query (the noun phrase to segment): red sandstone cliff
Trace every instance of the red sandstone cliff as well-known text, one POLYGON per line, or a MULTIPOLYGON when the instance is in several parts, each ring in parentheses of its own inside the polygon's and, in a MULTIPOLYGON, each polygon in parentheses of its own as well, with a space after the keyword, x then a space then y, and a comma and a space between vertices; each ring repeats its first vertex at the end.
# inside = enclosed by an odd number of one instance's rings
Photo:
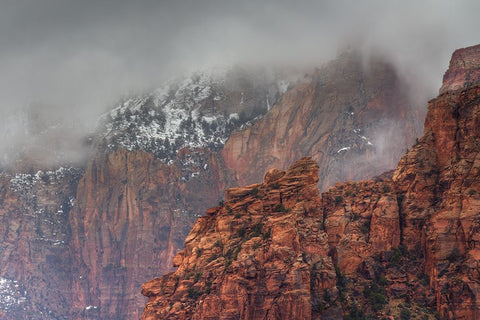
MULTIPOLYGON (((186 240, 185 247, 173 260, 178 270, 143 284, 142 293, 149 298, 141 319, 340 319, 362 319, 366 316, 429 319, 441 317, 449 319, 476 319, 480 317, 478 236, 480 204, 480 87, 461 82, 463 86, 448 90, 430 102, 423 137, 403 156, 396 170, 369 181, 340 183, 319 197, 316 187, 318 166, 310 159, 302 159, 286 171, 274 170, 268 172, 263 183, 227 190, 225 205, 207 210, 207 216, 198 219, 186 240)), ((454 72, 446 72, 445 84, 456 82, 454 72)), ((457 65, 456 59, 465 57, 457 53, 453 55, 451 66, 457 65)))
MULTIPOLYGON (((163 163, 147 152, 112 150, 91 160, 79 185, 77 197, 78 203, 70 219, 78 277, 73 280, 74 291, 78 296, 73 306, 74 314, 89 319, 117 319, 127 315, 131 318, 138 317, 143 300, 138 294, 138 288, 142 283, 156 275, 170 271, 173 254, 181 248, 185 237, 194 221, 212 203, 217 202, 226 186, 238 183, 233 177, 248 174, 251 178, 266 167, 260 166, 266 154, 258 154, 234 169, 228 167, 227 156, 243 157, 242 151, 230 149, 237 136, 250 132, 252 127, 248 127, 229 139, 222 153, 223 158, 211 150, 186 148, 180 151, 178 159, 169 164, 163 163), (197 174, 195 178, 185 179, 185 169, 197 174), (198 163, 193 158, 201 159, 198 163)), ((330 155, 325 157, 327 163, 321 171, 324 186, 343 174, 339 164, 355 163, 356 167, 349 171, 349 175, 364 177, 392 166, 397 156, 393 153, 380 159, 374 155, 376 150, 364 135, 371 135, 388 122, 392 128, 393 119, 402 120, 413 115, 407 100, 395 91, 407 91, 390 66, 375 62, 364 77, 358 56, 348 54, 323 69, 311 80, 294 88, 282 98, 291 102, 276 105, 254 126, 266 135, 272 124, 265 119, 275 119, 276 128, 284 126, 290 130, 285 150, 293 143, 303 147, 308 144, 315 148, 324 148, 328 143, 330 155), (309 118, 313 132, 329 133, 317 144, 320 134, 303 133, 305 118, 309 118), (335 97, 337 102, 327 104, 319 111, 317 104, 335 97), (353 80, 343 81, 341 73, 352 74, 353 80), (289 117, 275 118, 278 112, 287 112, 289 117), (351 146, 352 150, 336 152, 344 146, 351 146), (327 84, 329 89, 325 91, 315 89, 327 84), (366 103, 362 89, 369 98, 366 103), (361 115, 352 116, 357 110, 361 115)), ((283 143, 284 136, 275 134, 268 139, 260 139, 247 145, 268 152, 272 141, 276 144, 283 143)), ((397 137, 399 142, 394 148, 406 148, 415 130, 405 126, 397 137)), ((280 154, 278 160, 284 163, 301 154, 301 150, 297 149, 292 155, 280 154)))
POLYGON ((418 106, 413 106, 409 101, 408 85, 398 77, 394 68, 380 59, 372 58, 367 65, 360 56, 352 52, 344 54, 317 71, 303 83, 286 92, 275 107, 259 121, 249 128, 231 135, 222 151, 226 166, 239 185, 249 184, 260 180, 264 173, 271 168, 285 169, 294 161, 304 156, 312 156, 320 165, 319 178, 319 189, 324 190, 338 181, 365 179, 394 168, 401 156, 421 132, 421 124, 424 114, 418 106))
MULTIPOLYGON (((71 245, 75 253, 77 270, 73 283, 73 290, 77 295, 73 305, 74 314, 79 318, 106 319, 139 318, 138 307, 144 300, 137 294, 140 284, 158 273, 171 270, 171 260, 175 252, 181 247, 198 207, 205 207, 206 202, 216 202, 219 177, 213 174, 188 181, 181 181, 182 173, 180 167, 174 164, 167 165, 155 159, 153 155, 145 152, 129 152, 121 149, 96 158, 89 163, 84 176, 80 181, 77 195, 78 203, 70 217, 73 239, 71 245), (95 307, 86 309, 86 305, 95 307), (204 188, 207 184, 212 188, 204 188)), ((211 169, 213 173, 219 170, 211 169)))
POLYGON ((440 94, 446 93, 448 91, 455 91, 467 87, 476 85, 480 83, 480 45, 477 45, 461 49, 455 51, 450 62, 450 66, 444 76, 442 87, 440 89, 440 94))
MULTIPOLYGON (((298 86, 294 86, 256 125, 241 130, 230 138, 223 150, 204 148, 184 148, 175 153, 175 159, 168 163, 147 151, 127 150, 120 148, 98 149, 86 165, 84 174, 73 179, 60 177, 55 185, 49 186, 37 179, 35 192, 26 193, 37 198, 35 207, 28 204, 12 191, 10 176, 4 179, 1 217, 4 222, 6 247, 0 259, 2 274, 12 285, 26 289, 29 308, 4 310, 13 318, 36 319, 62 318, 89 319, 122 319, 139 317, 145 299, 137 293, 141 284, 159 274, 171 271, 171 260, 175 252, 182 248, 185 237, 194 221, 209 206, 219 200, 225 187, 257 181, 272 165, 284 168, 295 159, 310 153, 321 165, 319 179, 309 171, 308 189, 318 191, 311 183, 316 180, 322 189, 338 180, 371 176, 394 166, 401 153, 418 133, 418 125, 394 125, 399 120, 414 124, 417 117, 407 99, 407 88, 389 65, 374 60, 367 69, 362 67, 361 58, 349 53, 321 69, 298 86), (57 215, 61 217, 51 224, 50 220, 57 215), (42 213, 35 208, 49 208, 42 213), (389 140, 396 143, 385 144, 389 140)), ((232 94, 219 97, 213 95, 202 102, 201 107, 206 116, 214 109, 232 111, 240 100, 253 116, 257 104, 265 99, 263 88, 250 87, 254 93, 247 92, 250 83, 245 86, 231 86, 232 94)), ((326 278, 319 288, 329 288, 329 294, 335 296, 335 271, 330 258, 324 258, 326 278)), ((137 114, 130 114, 119 122, 120 136, 134 139, 137 128, 129 121, 137 114)), ((277 186, 272 183, 272 208, 261 209, 266 213, 275 211, 281 194, 274 190, 277 186)), ((317 259, 319 252, 325 255, 327 242, 320 246, 311 240, 312 259, 317 259)), ((273 254, 284 254, 290 260, 301 251, 287 253, 276 245, 271 248, 273 254)), ((316 295, 312 299, 316 305, 329 304, 324 298, 316 295)), ((275 266, 275 257, 268 257, 272 267, 280 273, 283 266, 275 266)), ((311 222, 298 220, 298 224, 315 224, 319 231, 323 222, 311 222)), ((310 231, 304 230, 297 235, 303 239, 312 236, 310 231)), ((19 291, 11 294, 22 299, 23 293, 19 291)), ((394 243, 379 245, 387 248, 398 244, 394 243)), ((255 296, 260 298, 264 293, 262 288, 255 296)), ((279 280, 272 279, 274 287, 280 284, 279 280)), ((305 199, 317 205, 318 199, 305 199)), ((292 275, 299 270, 291 266, 292 275)), ((337 305, 332 314, 340 312, 337 305)), ((295 281, 291 279, 288 283, 293 287, 295 281)))
POLYGON ((77 183, 82 174, 82 170, 71 168, 60 168, 54 171, 36 170, 29 173, 1 173, 0 178, 0 306, 0 319, 30 319, 35 320, 68 318, 70 314, 69 306, 73 298, 73 292, 69 290, 72 279, 72 269, 69 243, 70 233, 68 218, 75 201, 77 183))

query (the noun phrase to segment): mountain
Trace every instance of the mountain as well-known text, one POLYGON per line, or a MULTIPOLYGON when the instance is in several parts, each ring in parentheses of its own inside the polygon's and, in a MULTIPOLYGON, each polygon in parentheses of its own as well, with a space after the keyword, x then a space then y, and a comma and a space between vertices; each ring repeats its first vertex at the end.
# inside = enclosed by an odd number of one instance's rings
POLYGON ((36 168, 24 160, 21 165, 2 173, 0 212, 5 230, 0 240, 6 244, 0 255, 1 284, 0 305, 7 319, 126 319, 139 318, 145 301, 139 293, 141 284, 159 274, 172 271, 171 261, 177 251, 183 248, 184 241, 195 220, 213 203, 223 202, 223 189, 256 180, 274 165, 284 168, 292 159, 311 154, 322 163, 316 180, 323 191, 337 179, 367 178, 395 165, 401 154, 413 141, 420 126, 415 121, 420 110, 408 101, 408 84, 401 80, 392 66, 378 58, 365 62, 356 52, 349 52, 312 73, 301 77, 261 70, 236 69, 197 73, 171 81, 153 92, 127 99, 103 116, 97 131, 91 139, 91 152, 88 160, 77 168, 36 168), (29 187, 23 191, 15 186, 19 184, 29 187))
POLYGON ((143 284, 142 293, 149 298, 141 319, 368 319, 372 318, 403 319, 478 319, 480 307, 478 266, 480 258, 476 244, 478 240, 480 200, 480 89, 478 83, 479 53, 478 46, 458 50, 454 53, 439 96, 429 102, 424 133, 401 159, 396 169, 366 181, 338 183, 320 196, 318 188, 319 167, 311 157, 298 160, 287 170, 272 169, 265 174, 264 182, 225 190, 225 203, 207 210, 206 215, 197 219, 185 242, 185 248, 177 253, 173 260, 177 270, 143 284))
POLYGON ((299 85, 286 92, 274 108, 252 126, 231 135, 221 153, 226 166, 238 185, 250 184, 261 180, 265 172, 271 168, 285 169, 295 160, 309 155, 320 164, 319 178, 319 188, 323 191, 339 181, 364 179, 394 168, 401 156, 420 134, 422 126, 421 121, 424 117, 420 107, 413 105, 409 100, 409 84, 401 79, 391 65, 378 58, 367 60, 353 51, 341 55, 335 60, 315 72, 299 85))

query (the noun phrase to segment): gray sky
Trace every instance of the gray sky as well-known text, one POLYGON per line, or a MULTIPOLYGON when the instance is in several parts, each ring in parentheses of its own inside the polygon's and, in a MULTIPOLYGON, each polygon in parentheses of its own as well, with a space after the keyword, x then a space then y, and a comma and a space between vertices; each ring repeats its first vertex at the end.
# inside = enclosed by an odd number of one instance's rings
MULTIPOLYGON (((32 134, 22 132, 21 125, 14 125, 8 116, 14 111, 27 110, 43 117, 51 117, 76 119, 77 123, 93 123, 97 115, 123 96, 157 86, 165 79, 185 72, 214 65, 239 63, 262 64, 319 65, 331 58, 348 43, 367 53, 381 53, 397 65, 404 74, 417 84, 420 96, 426 99, 436 95, 453 49, 479 43, 480 18, 480 2, 476 0, 454 1, 393 1, 298 0, 294 1, 268 0, 262 1, 216 0, 142 0, 132 1, 110 0, 0 0, 0 110, 2 114, 0 126, 5 128, 5 121, 9 121, 10 142, 23 143, 32 134)), ((5 152, 5 143, 0 144, 0 152, 5 152)), ((77 128, 79 136, 84 130, 77 128)))

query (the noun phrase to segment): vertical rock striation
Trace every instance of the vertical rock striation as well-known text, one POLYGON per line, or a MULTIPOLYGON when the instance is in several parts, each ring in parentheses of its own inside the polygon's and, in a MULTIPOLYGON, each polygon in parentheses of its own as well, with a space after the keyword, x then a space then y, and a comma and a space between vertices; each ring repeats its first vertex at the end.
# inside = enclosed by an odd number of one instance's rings
MULTIPOLYGON (((429 102, 424 134, 401 159, 396 170, 388 172, 368 181, 339 183, 320 196, 316 187, 318 167, 311 158, 304 158, 285 170, 269 170, 263 183, 226 190, 226 203, 208 210, 206 216, 198 219, 186 240, 184 249, 174 257, 176 271, 145 283, 141 292, 149 298, 141 319, 268 319, 291 318, 314 319, 364 318, 368 315, 381 318, 456 319, 476 319, 480 317, 479 276, 480 254, 477 246, 480 218, 480 86, 464 83, 456 90, 446 90, 437 98, 429 102)), ((478 52, 472 49, 453 54, 451 67, 456 68, 460 60, 476 61, 478 52)), ((452 82, 447 75, 455 73, 450 69, 446 74, 446 85, 452 82)))
POLYGON ((356 180, 369 178, 384 171, 393 169, 404 152, 421 132, 421 120, 424 116, 419 107, 411 104, 408 98, 408 85, 398 77, 393 67, 380 59, 372 59, 367 66, 360 56, 352 52, 344 54, 316 72, 301 84, 286 92, 274 108, 260 120, 250 127, 231 135, 222 151, 226 166, 239 185, 245 185, 259 181, 264 173, 271 168, 286 168, 297 159, 311 155, 320 165, 319 190, 325 190, 337 181, 356 180))

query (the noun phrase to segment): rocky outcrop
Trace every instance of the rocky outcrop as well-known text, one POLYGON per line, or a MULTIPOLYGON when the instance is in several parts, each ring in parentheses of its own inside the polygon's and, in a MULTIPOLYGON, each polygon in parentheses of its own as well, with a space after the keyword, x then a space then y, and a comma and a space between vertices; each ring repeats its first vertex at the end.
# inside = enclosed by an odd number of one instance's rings
MULTIPOLYGON (((138 293, 138 286, 158 274, 171 271, 171 260, 175 252, 181 249, 185 238, 195 219, 203 214, 208 206, 221 200, 224 187, 235 185, 240 181, 235 178, 248 172, 253 178, 255 170, 260 170, 256 160, 262 158, 249 159, 249 166, 238 166, 238 173, 227 166, 224 155, 237 152, 228 148, 236 138, 227 141, 222 157, 216 151, 219 147, 198 147, 193 137, 208 136, 197 129, 203 120, 195 120, 196 113, 201 118, 217 116, 216 129, 223 128, 219 121, 225 117, 224 112, 234 112, 232 104, 244 108, 250 120, 263 97, 257 92, 262 88, 248 87, 244 82, 242 86, 218 93, 219 89, 201 81, 188 84, 175 92, 173 100, 151 100, 129 102, 114 110, 112 127, 123 128, 117 136, 112 130, 106 140, 107 148, 90 161, 79 185, 77 197, 78 206, 74 210, 70 220, 73 236, 72 244, 75 254, 76 277, 72 284, 77 297, 72 309, 76 317, 88 319, 106 319, 135 318, 139 316, 144 300, 138 293), (177 127, 192 135, 183 137, 187 146, 178 149, 168 162, 161 156, 166 154, 162 148, 149 151, 133 150, 139 146, 124 143, 135 140, 135 129, 144 132, 137 141, 144 142, 143 138, 154 139, 155 135, 147 136, 152 130, 142 130, 147 124, 152 125, 161 120, 159 111, 163 103, 169 103, 171 109, 180 108, 183 100, 192 102, 183 107, 192 114, 193 121, 177 127), (156 115, 149 123, 142 117, 149 102, 156 115), (128 118, 145 121, 130 129, 128 118), (189 92, 192 85, 200 90, 189 92), (111 147, 111 143, 119 143, 120 147, 111 147), (210 98, 204 92, 213 92, 210 98), (127 152, 121 146, 133 149, 127 152), (199 110, 195 111, 197 99, 199 110)), ((362 176, 379 172, 384 168, 378 163, 369 162, 365 167, 360 164, 365 153, 376 152, 365 135, 363 128, 380 128, 382 114, 386 123, 410 107, 407 100, 399 100, 401 95, 392 94, 403 85, 389 66, 381 65, 359 85, 356 80, 341 82, 336 68, 358 75, 362 72, 358 58, 349 55, 318 73, 324 72, 325 82, 337 80, 328 87, 339 97, 351 90, 350 98, 326 106, 322 112, 315 112, 317 98, 298 109, 292 99, 304 101, 325 93, 310 93, 311 86, 322 86, 318 79, 293 88, 300 93, 285 96, 291 103, 271 106, 269 113, 288 112, 291 116, 305 112, 307 118, 313 112, 312 124, 323 119, 321 124, 315 124, 316 131, 333 131, 328 139, 335 160, 344 163, 353 159, 358 166, 354 171, 362 176), (367 91, 378 100, 361 110, 364 114, 353 119, 343 106, 354 101, 359 106, 364 102, 357 95, 360 89, 348 86, 365 86, 367 91), (384 96, 372 92, 378 90, 381 82, 393 91, 384 96), (345 150, 338 152, 339 142, 352 143, 352 153, 345 150), (352 124, 352 132, 345 133, 339 128, 347 122, 352 124), (327 115, 321 113, 332 106, 336 108, 327 115), (391 109, 389 102, 398 100, 391 109), (328 120, 334 113, 338 118, 328 120), (366 112, 372 108, 380 112, 366 112)), ((319 135, 304 136, 297 128, 304 123, 295 120, 293 125, 288 118, 281 118, 276 124, 288 126, 292 140, 317 146, 314 142, 319 135)), ((326 183, 335 179, 339 164, 330 164, 320 175, 326 183)), ((260 119, 262 130, 269 131, 267 117, 260 119)), ((406 126, 399 138, 416 131, 406 126)), ((251 123, 247 123, 240 132, 250 132, 251 123)), ((281 161, 286 163, 291 156, 281 155, 281 161)), ((267 148, 267 140, 263 140, 259 150, 267 148)), ((275 136, 272 141, 280 141, 283 137, 275 136)), ((165 124, 176 122, 167 117, 165 124)), ((388 162, 397 160, 390 156, 388 162)), ((175 143, 175 149, 182 144, 175 143)), ((155 141, 154 145, 164 146, 155 141)), ((142 145, 149 146, 151 141, 142 145)))
POLYGON ((225 205, 208 210, 206 216, 198 219, 185 242, 185 249, 176 254, 174 262, 178 267, 177 271, 161 278, 150 281, 143 286, 142 293, 151 298, 141 319, 248 319, 311 318, 311 305, 319 299, 312 291, 328 290, 334 298, 338 295, 335 285, 335 268, 328 254, 328 243, 326 234, 321 231, 321 209, 317 186, 318 176, 318 165, 308 158, 299 161, 286 171, 270 171, 266 176, 264 183, 241 188, 227 189, 225 205))
MULTIPOLYGON (((291 271, 287 280, 270 279, 273 288, 261 288, 254 292, 256 299, 269 291, 271 303, 290 301, 292 311, 279 311, 289 315, 305 309, 309 301, 319 306, 330 305, 319 290, 299 304, 293 301, 297 274, 308 274, 317 287, 330 290, 328 295, 337 296, 332 256, 318 261, 318 255, 330 252, 333 244, 326 240, 320 245, 307 239, 320 230, 319 239, 334 231, 336 222, 329 220, 332 228, 323 230, 323 213, 314 218, 320 200, 315 198, 315 181, 322 189, 338 180, 370 176, 393 167, 402 151, 416 135, 419 126, 398 124, 400 120, 414 120, 418 117, 406 97, 407 86, 398 78, 391 66, 374 60, 367 69, 356 54, 347 54, 296 84, 279 81, 275 77, 230 73, 223 82, 203 74, 171 83, 153 93, 125 101, 105 116, 102 131, 93 140, 93 151, 83 170, 77 170, 75 176, 61 175, 52 183, 40 173, 9 174, 0 181, 2 193, 0 213, 3 223, 5 248, 0 255, 0 297, 7 297, 1 308, 12 319, 123 319, 139 318, 145 299, 137 292, 141 284, 159 274, 172 271, 171 259, 180 264, 182 255, 173 256, 180 249, 195 219, 203 214, 208 207, 222 199, 225 187, 254 183, 268 170, 265 182, 271 186, 261 203, 270 203, 262 211, 263 217, 256 215, 257 228, 238 232, 265 233, 277 223, 268 216, 276 212, 290 231, 286 233, 280 229, 270 231, 276 242, 271 246, 267 237, 256 236, 259 242, 249 242, 251 246, 264 246, 270 256, 258 257, 280 275, 284 267, 291 271), (268 171, 273 165, 285 169, 291 161, 311 153, 321 165, 318 177, 312 176, 313 169, 285 175, 284 171, 268 171), (289 188, 301 188, 301 193, 312 192, 305 199, 305 209, 298 208, 289 188), (16 190, 19 176, 34 183, 36 187, 19 195, 16 190), (290 287, 290 294, 279 300, 272 296, 279 285, 290 287), (305 262, 295 264, 298 253, 307 250, 315 266, 305 262), (287 262, 277 266, 274 255, 284 255, 287 262), (23 301, 13 308, 9 301, 23 301), (268 227, 258 232, 260 222, 268 227), (3 287, 14 288, 3 295, 3 287)), ((252 187, 232 189, 227 193, 226 203, 235 203, 256 189, 252 187)), ((388 230, 378 230, 375 248, 388 248, 397 245, 396 241, 384 242, 381 238, 388 230)), ((232 257, 230 268, 239 268, 225 244, 225 254, 232 257)), ((27 159, 18 169, 27 173, 31 162, 27 159)), ((367 217, 373 216, 374 207, 368 207, 363 214, 367 217)), ((266 313, 270 303, 257 308, 259 313, 266 313)), ((237 207, 232 219, 246 213, 237 207)), ((382 223, 394 219, 375 214, 382 223)), ((259 201, 251 205, 248 210, 258 210, 259 201)), ((228 245, 237 238, 225 235, 228 245)), ((307 290, 307 279, 299 291, 307 290)), ((338 305, 331 312, 338 315, 338 305)))
POLYGON ((318 165, 310 158, 304 158, 293 165, 286 171, 272 170, 267 173, 263 183, 227 190, 225 204, 208 210, 206 216, 198 219, 186 240, 185 249, 179 252, 173 260, 178 269, 174 272, 145 283, 141 292, 149 298, 141 319, 335 319, 362 314, 399 315, 399 305, 406 298, 387 300, 391 296, 404 296, 421 293, 420 303, 413 298, 411 309, 427 317, 434 317, 434 311, 419 311, 425 300, 433 301, 433 295, 426 284, 409 284, 412 280, 423 274, 422 264, 414 258, 404 258, 408 255, 401 245, 401 225, 400 212, 391 174, 379 177, 374 181, 338 184, 320 198, 317 185, 318 165))
POLYGON ((368 181, 339 183, 319 197, 317 189, 317 165, 309 158, 302 159, 286 171, 270 170, 266 175, 263 183, 226 190, 226 203, 208 210, 206 216, 198 219, 186 240, 185 248, 172 259, 178 270, 143 284, 142 293, 149 298, 141 319, 282 319, 286 318, 319 319, 363 319, 369 315, 377 318, 454 319, 478 319, 480 315, 479 284, 478 219, 480 205, 480 86, 472 86, 454 91, 447 91, 430 102, 423 135, 403 157, 395 170, 368 181))
POLYGON ((456 50, 453 55, 448 69, 443 78, 443 84, 440 90, 440 94, 446 93, 448 91, 455 91, 480 84, 480 45, 473 46, 456 50))
POLYGON ((263 174, 270 168, 286 169, 292 162, 304 156, 312 156, 320 165, 319 178, 319 190, 325 190, 338 181, 357 180, 368 178, 394 168, 401 156, 421 132, 421 122, 424 116, 420 108, 411 104, 409 100, 408 85, 398 77, 393 67, 379 59, 372 59, 369 64, 365 64, 360 55, 350 52, 342 55, 310 76, 301 84, 286 92, 272 110, 252 126, 231 135, 222 151, 226 166, 239 185, 250 184, 260 180, 263 174))

